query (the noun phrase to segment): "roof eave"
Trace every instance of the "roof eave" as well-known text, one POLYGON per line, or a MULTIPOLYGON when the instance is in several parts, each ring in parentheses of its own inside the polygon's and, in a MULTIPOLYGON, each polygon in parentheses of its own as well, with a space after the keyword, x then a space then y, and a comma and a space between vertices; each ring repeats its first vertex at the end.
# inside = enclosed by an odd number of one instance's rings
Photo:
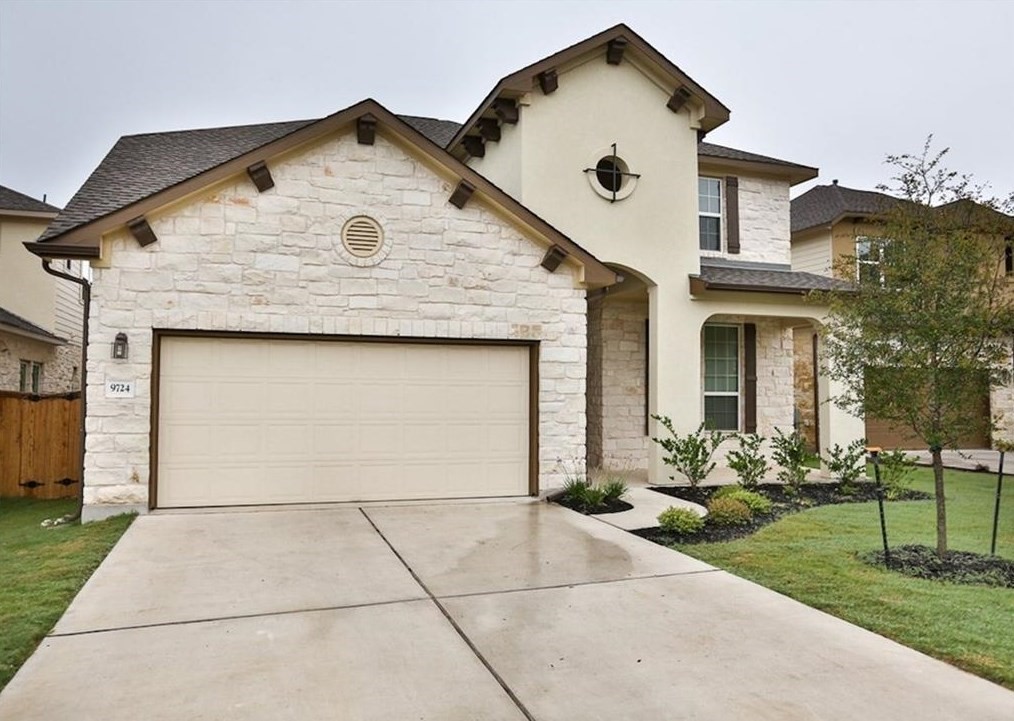
POLYGON ((55 346, 67 345, 67 340, 54 335, 38 333, 2 322, 0 322, 0 331, 21 337, 40 342, 55 346))
POLYGON ((60 211, 31 211, 11 209, 0 209, 0 216, 32 219, 51 220, 57 217, 60 211))
POLYGON ((787 178, 791 187, 819 176, 819 169, 814 167, 791 164, 725 158, 698 153, 698 166, 708 166, 750 171, 787 178))
POLYGON ((57 243, 46 241, 24 242, 24 247, 33 254, 44 259, 76 259, 91 260, 100 258, 101 254, 100 242, 96 240, 91 243, 72 244, 68 243, 57 243))
POLYGON ((785 286, 767 286, 718 282, 706 280, 697 275, 689 275, 691 295, 700 295, 708 291, 725 291, 755 293, 784 294, 805 296, 817 289, 807 289, 785 286))

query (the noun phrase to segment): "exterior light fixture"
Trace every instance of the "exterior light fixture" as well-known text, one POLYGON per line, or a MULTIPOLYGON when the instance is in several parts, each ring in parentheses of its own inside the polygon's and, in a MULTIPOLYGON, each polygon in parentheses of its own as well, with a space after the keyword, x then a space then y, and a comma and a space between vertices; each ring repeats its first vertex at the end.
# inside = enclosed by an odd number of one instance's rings
POLYGON ((126 333, 119 332, 116 336, 112 346, 112 359, 123 360, 127 359, 129 355, 128 340, 126 333))

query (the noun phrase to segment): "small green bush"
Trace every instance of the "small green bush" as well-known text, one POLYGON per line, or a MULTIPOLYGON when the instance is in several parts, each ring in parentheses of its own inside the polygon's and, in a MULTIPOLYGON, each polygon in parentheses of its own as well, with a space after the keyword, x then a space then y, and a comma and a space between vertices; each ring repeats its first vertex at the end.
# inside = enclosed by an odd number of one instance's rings
MULTIPOLYGON (((704 424, 685 436, 681 435, 675 430, 672 420, 668 416, 652 415, 651 418, 658 422, 667 432, 668 436, 664 438, 653 437, 652 441, 658 444, 665 453, 662 460, 665 465, 671 466, 684 475, 692 487, 697 487, 716 466, 712 459, 723 437, 720 432, 713 430, 705 430, 704 424)), ((674 476, 670 476, 670 480, 676 480, 674 476)))
POLYGON ((844 448, 836 444, 828 451, 828 457, 824 459, 830 473, 840 481, 842 493, 850 494, 855 491, 855 483, 864 473, 866 468, 865 457, 865 438, 854 441, 844 448))
POLYGON ((744 525, 749 523, 752 517, 751 509, 741 500, 730 497, 711 498, 708 504, 708 522, 720 526, 744 525))
POLYGON ((739 450, 730 451, 727 455, 727 466, 736 473, 740 484, 744 489, 754 489, 768 472, 770 467, 760 448, 764 440, 760 435, 738 435, 739 450))
POLYGON ((889 500, 898 500, 911 486, 911 480, 910 476, 915 466, 914 460, 906 456, 905 452, 898 450, 893 450, 888 452, 883 452, 879 455, 881 475, 881 480, 885 489, 885 497, 889 500))
POLYGON ((776 434, 771 440, 774 449, 772 455, 773 460, 781 467, 777 474, 777 479, 785 483, 789 492, 798 495, 800 488, 805 481, 809 470, 806 464, 809 456, 805 446, 805 440, 796 431, 786 434, 776 428, 776 434))
POLYGON ((770 513, 773 509, 773 505, 772 501, 758 492, 752 491, 736 485, 732 485, 723 487, 714 493, 711 499, 722 498, 732 498, 740 501, 746 505, 750 510, 751 514, 764 515, 770 513))
POLYGON ((704 528, 705 520, 691 509, 671 506, 660 513, 657 519, 660 527, 664 532, 686 535, 696 534, 704 528))

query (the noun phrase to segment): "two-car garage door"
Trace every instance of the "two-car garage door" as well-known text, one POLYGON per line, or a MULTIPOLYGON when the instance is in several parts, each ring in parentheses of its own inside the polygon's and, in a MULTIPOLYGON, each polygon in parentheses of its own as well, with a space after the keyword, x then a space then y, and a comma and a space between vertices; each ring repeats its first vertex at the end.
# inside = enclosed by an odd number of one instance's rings
POLYGON ((242 337, 164 336, 159 340, 156 506, 177 507, 523 495, 529 492, 531 350, 530 346, 399 342, 324 341, 242 337))

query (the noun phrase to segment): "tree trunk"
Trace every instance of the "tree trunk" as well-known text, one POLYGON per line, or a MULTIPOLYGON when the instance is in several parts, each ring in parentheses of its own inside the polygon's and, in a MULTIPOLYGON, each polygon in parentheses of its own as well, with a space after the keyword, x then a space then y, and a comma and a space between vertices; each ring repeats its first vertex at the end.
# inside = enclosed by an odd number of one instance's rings
POLYGON ((935 485, 936 515, 937 545, 937 553, 942 559, 947 551, 947 539, 946 506, 944 487, 944 472, 941 449, 937 447, 931 448, 932 463, 935 485))

